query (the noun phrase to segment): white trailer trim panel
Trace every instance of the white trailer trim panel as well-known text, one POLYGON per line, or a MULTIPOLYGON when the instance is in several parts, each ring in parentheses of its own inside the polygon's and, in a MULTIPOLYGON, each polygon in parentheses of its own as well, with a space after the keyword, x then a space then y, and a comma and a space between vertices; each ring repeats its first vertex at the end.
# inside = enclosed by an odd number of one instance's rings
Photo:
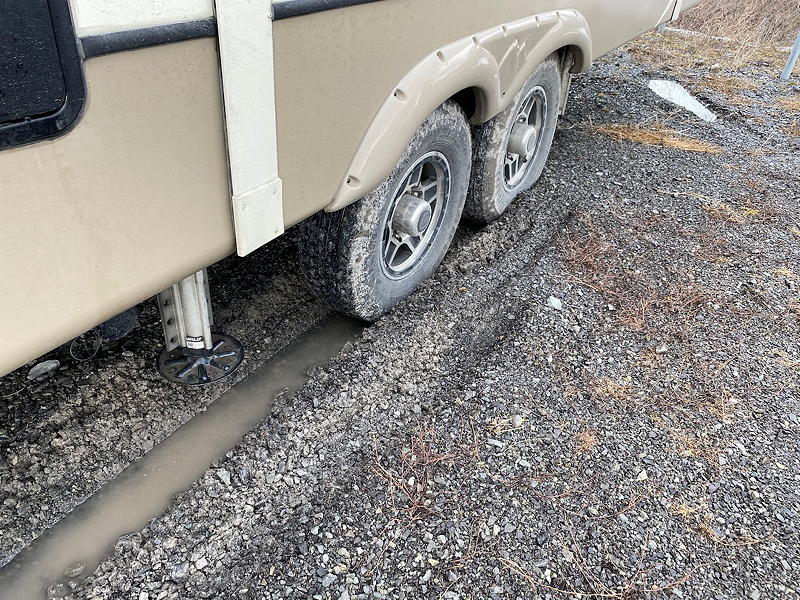
POLYGON ((273 41, 271 4, 264 0, 216 0, 216 11, 232 194, 232 202, 238 254, 244 256, 284 233, 282 198, 282 184, 278 174, 277 133, 273 55, 273 41))
POLYGON ((81 37, 126 31, 176 23, 187 22, 212 17, 214 12, 213 0, 70 0, 77 36, 81 37))

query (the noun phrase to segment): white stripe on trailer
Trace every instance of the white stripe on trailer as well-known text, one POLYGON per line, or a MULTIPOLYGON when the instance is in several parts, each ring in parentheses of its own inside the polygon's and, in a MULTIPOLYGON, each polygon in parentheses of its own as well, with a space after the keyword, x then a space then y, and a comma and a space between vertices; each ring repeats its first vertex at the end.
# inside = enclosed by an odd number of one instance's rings
POLYGON ((71 7, 78 37, 83 37, 145 28, 169 24, 187 22, 212 17, 214 13, 213 0, 70 0, 71 7))
POLYGON ((275 102, 271 3, 267 0, 215 0, 216 11, 232 194, 232 203, 238 255, 245 256, 284 232, 282 197, 282 184, 278 175, 277 132, 275 102))

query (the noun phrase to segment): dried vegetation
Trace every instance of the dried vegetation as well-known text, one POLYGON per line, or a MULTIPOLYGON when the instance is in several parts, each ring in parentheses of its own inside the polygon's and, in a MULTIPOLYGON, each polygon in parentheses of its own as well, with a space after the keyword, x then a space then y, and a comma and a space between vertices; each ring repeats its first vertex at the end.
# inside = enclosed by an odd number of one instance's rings
POLYGON ((781 46, 791 44, 800 30, 800 0, 714 0, 705 2, 682 17, 678 23, 679 27, 712 35, 731 38, 739 42, 754 45, 776 45, 781 46))
POLYGON ((686 151, 714 154, 721 154, 722 150, 719 146, 686 136, 675 130, 659 124, 637 124, 621 123, 596 126, 595 131, 621 141, 628 141, 645 145, 671 147, 686 151))

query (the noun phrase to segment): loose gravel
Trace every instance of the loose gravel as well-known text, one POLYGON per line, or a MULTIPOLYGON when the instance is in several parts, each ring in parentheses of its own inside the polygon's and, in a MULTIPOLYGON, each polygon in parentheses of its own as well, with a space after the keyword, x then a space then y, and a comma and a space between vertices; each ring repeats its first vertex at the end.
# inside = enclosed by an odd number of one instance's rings
MULTIPOLYGON (((758 85, 757 102, 741 104, 713 91, 701 96, 722 118, 707 124, 661 100, 647 89, 647 79, 667 76, 617 51, 574 84, 572 99, 542 181, 498 222, 481 230, 463 227, 436 278, 325 365, 313 371, 301 391, 277 399, 272 415, 145 528, 121 538, 111 555, 68 598, 179 598, 530 598, 672 596, 690 598, 796 598, 800 578, 798 422, 800 349, 800 142, 781 132, 790 120, 776 99, 798 91, 763 75, 747 73, 758 85), (719 156, 616 141, 595 132, 593 125, 658 122, 724 148, 719 156)), ((94 363, 71 364, 43 384, 25 382, 26 369, 2 380, 1 551, 7 559, 84 497, 225 390, 180 391, 159 381, 151 366, 159 331, 151 308, 142 329, 94 363)), ((242 376, 327 314, 296 277, 291 237, 250 260, 226 263, 212 273, 221 326, 255 351, 242 376)))

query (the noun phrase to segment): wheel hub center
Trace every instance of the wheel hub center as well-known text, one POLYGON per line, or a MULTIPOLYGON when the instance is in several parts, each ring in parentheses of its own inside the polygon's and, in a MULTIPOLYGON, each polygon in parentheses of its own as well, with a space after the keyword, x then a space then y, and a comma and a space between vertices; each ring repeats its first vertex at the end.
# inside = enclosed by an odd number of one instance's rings
POLYGON ((517 122, 512 128, 509 138, 508 149, 510 153, 524 157, 528 157, 532 155, 536 149, 537 135, 537 128, 526 123, 521 123, 517 122))
POLYGON ((410 194, 405 194, 398 200, 392 222, 392 229, 397 232, 409 235, 413 237, 417 237, 423 234, 427 230, 431 223, 432 219, 432 210, 430 204, 422 199, 410 194))

